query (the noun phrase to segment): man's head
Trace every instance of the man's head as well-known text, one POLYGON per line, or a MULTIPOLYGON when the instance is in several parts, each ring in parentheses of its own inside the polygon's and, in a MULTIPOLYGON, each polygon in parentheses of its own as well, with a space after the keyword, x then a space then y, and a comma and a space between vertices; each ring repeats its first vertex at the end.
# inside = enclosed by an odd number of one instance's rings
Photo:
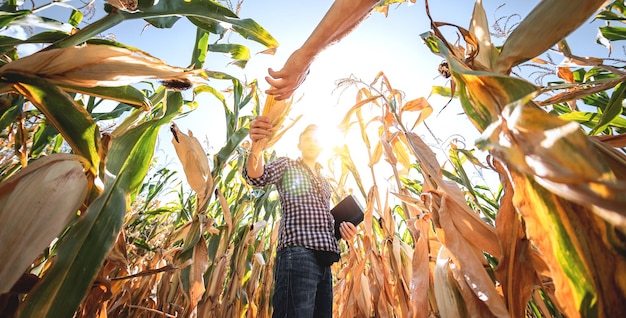
POLYGON ((321 143, 319 130, 318 126, 312 124, 306 127, 300 135, 299 139, 298 148, 302 154, 302 159, 307 160, 311 160, 315 161, 318 156, 321 152, 323 148, 321 143))

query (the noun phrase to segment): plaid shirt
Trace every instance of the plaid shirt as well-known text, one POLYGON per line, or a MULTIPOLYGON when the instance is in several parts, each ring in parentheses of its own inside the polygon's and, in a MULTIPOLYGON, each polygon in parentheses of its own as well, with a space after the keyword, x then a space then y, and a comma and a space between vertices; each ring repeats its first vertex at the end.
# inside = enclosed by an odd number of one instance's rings
POLYGON ((290 246, 300 246, 315 250, 334 252, 340 254, 339 246, 334 235, 334 219, 330 212, 330 203, 331 189, 327 180, 319 174, 321 166, 317 163, 317 174, 313 173, 300 159, 293 160, 284 156, 264 165, 264 173, 259 178, 250 178, 244 167, 243 174, 248 183, 255 186, 264 186, 268 184, 275 184, 279 194, 282 211, 282 217, 280 224, 277 250, 290 246))

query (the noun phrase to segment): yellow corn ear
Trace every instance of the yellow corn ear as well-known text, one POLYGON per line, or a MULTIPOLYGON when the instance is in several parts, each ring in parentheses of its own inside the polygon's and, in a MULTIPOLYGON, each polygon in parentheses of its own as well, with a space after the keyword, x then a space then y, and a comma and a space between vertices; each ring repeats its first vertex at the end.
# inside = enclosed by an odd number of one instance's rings
POLYGON ((293 126, 301 117, 300 115, 288 125, 284 125, 285 120, 291 110, 293 102, 293 99, 276 101, 273 95, 268 95, 263 108, 262 115, 268 117, 273 128, 273 135, 260 141, 263 149, 270 148, 283 136, 285 132, 293 126))
POLYGON ((62 231, 77 212, 84 200, 87 193, 88 180, 85 175, 81 156, 66 154, 54 154, 49 156, 40 158, 0 184, 0 217, 2 221, 0 227, 0 278, 0 294, 8 292, 12 286, 42 252, 62 231))

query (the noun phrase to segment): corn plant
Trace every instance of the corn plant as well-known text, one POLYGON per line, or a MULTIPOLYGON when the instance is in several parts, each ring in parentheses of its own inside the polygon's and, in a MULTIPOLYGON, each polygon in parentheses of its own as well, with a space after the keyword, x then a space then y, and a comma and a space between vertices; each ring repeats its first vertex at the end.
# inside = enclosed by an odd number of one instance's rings
MULTIPOLYGON (((503 284, 504 296, 510 308, 524 308, 525 302, 520 301, 519 292, 510 278, 523 264, 529 276, 550 277, 555 287, 555 300, 561 310, 568 316, 614 316, 623 314, 620 304, 625 296, 620 288, 624 255, 620 251, 623 244, 624 220, 622 211, 624 206, 623 183, 624 155, 612 147, 590 136, 609 129, 621 116, 621 109, 616 113, 614 103, 623 99, 621 85, 613 80, 613 87, 600 78, 597 83, 570 86, 560 95, 561 101, 571 101, 611 88, 612 100, 602 108, 605 109, 597 126, 587 133, 576 124, 554 116, 541 109, 533 99, 543 89, 508 75, 512 67, 535 57, 554 45, 561 43, 563 38, 599 9, 602 2, 586 2, 585 7, 570 11, 564 2, 550 1, 540 3, 507 38, 499 52, 489 48, 490 39, 484 33, 480 39, 471 32, 466 33, 470 48, 464 52, 475 52, 474 59, 460 58, 461 50, 438 37, 438 24, 433 21, 434 35, 423 35, 432 50, 446 57, 464 109, 483 136, 478 144, 498 159, 497 170, 501 173, 506 192, 501 206, 508 206, 507 213, 518 212, 521 218, 519 237, 531 240, 533 250, 540 251, 543 263, 500 265, 500 274, 508 272, 509 282, 503 284), (540 37, 542 27, 555 31, 540 37), (582 87, 588 88, 586 94, 581 92, 582 87)), ((521 240, 513 240, 503 247, 510 259, 519 259, 522 251, 516 248, 521 240)), ((486 28, 481 7, 477 5, 474 16, 474 28, 486 28)), ((531 290, 536 281, 528 280, 525 291, 531 290)), ((570 52, 563 48, 565 57, 571 57, 570 52)), ((599 68, 613 69, 600 63, 599 68)), ((613 3, 603 11, 611 11, 613 3)))

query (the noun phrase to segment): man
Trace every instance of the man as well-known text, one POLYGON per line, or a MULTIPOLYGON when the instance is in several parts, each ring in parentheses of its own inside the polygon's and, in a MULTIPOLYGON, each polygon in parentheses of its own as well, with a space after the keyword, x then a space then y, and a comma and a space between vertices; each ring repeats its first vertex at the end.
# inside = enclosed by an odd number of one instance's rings
MULTIPOLYGON (((249 135, 252 141, 251 152, 247 160, 244 176, 249 183, 258 187, 273 183, 278 189, 282 212, 280 223, 274 275, 273 317, 332 317, 332 276, 330 265, 339 259, 339 246, 334 234, 334 219, 330 212, 330 198, 332 190, 328 182, 320 173, 321 165, 315 161, 322 150, 315 125, 308 126, 300 135, 298 147, 302 156, 296 160, 285 157, 281 157, 267 164, 263 163, 262 150, 258 142, 272 133, 272 127, 267 117, 258 116, 251 122, 249 135)), ((340 224, 340 233, 345 240, 351 239, 356 234, 356 227, 347 221, 340 224)))
POLYGON ((380 0, 335 0, 334 2, 313 32, 301 47, 292 53, 281 70, 275 72, 270 67, 266 81, 273 87, 265 92, 268 94, 274 95, 276 100, 283 100, 289 98, 293 93, 304 81, 309 70, 310 65, 316 56, 329 45, 338 41, 353 30, 372 10, 380 0))

